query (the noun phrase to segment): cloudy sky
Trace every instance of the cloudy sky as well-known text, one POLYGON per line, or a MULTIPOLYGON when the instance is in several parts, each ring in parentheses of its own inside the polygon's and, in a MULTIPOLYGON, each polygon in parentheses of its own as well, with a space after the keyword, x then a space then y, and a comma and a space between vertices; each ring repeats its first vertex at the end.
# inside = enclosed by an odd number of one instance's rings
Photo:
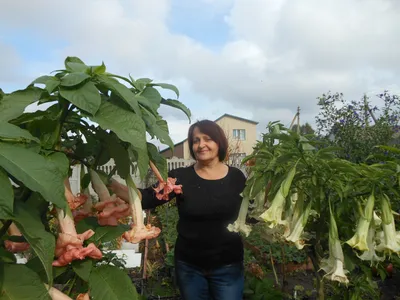
MULTIPOLYGON (((313 123, 317 112, 316 97, 328 91, 343 92, 348 99, 357 99, 365 93, 372 96, 385 89, 400 93, 400 1, 396 0, 79 0, 58 1, 50 0, 14 0, 2 2, 0 13, 0 87, 8 92, 25 87, 32 79, 62 67, 65 56, 78 56, 88 64, 98 64, 104 61, 109 71, 123 75, 131 74, 133 78, 149 77, 158 82, 174 83, 181 91, 180 100, 192 110, 193 119, 216 119, 225 112, 260 122, 258 129, 261 133, 269 121, 279 120, 288 125, 299 105, 301 108, 301 121, 313 123)), ((184 139, 189 125, 183 113, 165 108, 162 113, 169 123, 174 143, 184 139)))

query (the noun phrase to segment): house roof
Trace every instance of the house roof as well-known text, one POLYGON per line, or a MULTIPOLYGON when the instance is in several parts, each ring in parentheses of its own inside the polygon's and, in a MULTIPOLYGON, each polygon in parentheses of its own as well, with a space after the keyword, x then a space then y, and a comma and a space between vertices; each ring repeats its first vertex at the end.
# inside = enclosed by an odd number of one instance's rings
MULTIPOLYGON (((221 116, 215 120, 213 121, 216 122, 220 120, 225 117, 228 117, 242 121, 257 125, 258 123, 258 122, 251 120, 243 118, 229 114, 226 114, 225 112, 225 114, 221 116)), ((175 147, 183 143, 188 139, 186 137, 185 139, 175 144, 174 143, 174 148, 175 147)), ((170 150, 170 147, 167 148, 160 151, 160 153, 162 153, 166 151, 170 150)))
POLYGON ((258 123, 258 122, 251 120, 243 118, 229 114, 225 114, 223 115, 214 121, 216 122, 220 120, 225 117, 229 117, 235 119, 246 122, 257 125, 258 123))

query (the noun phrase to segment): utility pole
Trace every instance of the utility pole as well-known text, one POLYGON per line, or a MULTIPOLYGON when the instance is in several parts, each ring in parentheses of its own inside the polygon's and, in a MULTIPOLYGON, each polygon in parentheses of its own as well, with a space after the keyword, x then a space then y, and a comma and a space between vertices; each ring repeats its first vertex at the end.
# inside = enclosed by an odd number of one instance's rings
POLYGON ((293 119, 289 128, 289 129, 293 129, 292 128, 297 118, 297 132, 300 133, 300 108, 298 105, 297 110, 297 111, 293 119))

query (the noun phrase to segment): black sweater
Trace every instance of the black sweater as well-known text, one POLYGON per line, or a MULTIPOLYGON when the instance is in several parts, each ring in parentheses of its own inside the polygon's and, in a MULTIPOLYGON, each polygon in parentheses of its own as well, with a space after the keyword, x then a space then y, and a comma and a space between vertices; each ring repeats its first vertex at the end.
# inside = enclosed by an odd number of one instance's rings
MULTIPOLYGON (((243 246, 240 234, 229 232, 227 228, 228 224, 232 223, 237 219, 242 199, 240 195, 245 186, 245 176, 238 168, 230 167, 226 177, 216 180, 206 180, 197 175, 193 166, 184 168, 179 168, 169 172, 169 177, 177 178, 177 183, 182 185, 183 194, 176 195, 171 192, 170 199, 176 198, 179 215, 179 220, 177 226, 178 236, 175 248, 175 258, 202 268, 213 268, 232 263, 243 261, 243 246)), ((146 189, 141 189, 143 209, 151 209, 168 201, 156 199, 154 189, 150 187, 146 189)))

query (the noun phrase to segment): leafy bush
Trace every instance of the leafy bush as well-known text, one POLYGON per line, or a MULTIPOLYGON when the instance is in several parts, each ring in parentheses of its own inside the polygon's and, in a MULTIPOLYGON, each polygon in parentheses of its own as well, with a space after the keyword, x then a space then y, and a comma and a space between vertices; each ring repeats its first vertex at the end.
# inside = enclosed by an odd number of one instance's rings
MULTIPOLYGON (((116 172, 123 179, 132 182, 132 174, 138 171, 142 178, 147 174, 150 162, 154 163, 166 179, 167 173, 166 161, 158 152, 157 147, 146 140, 147 134, 172 147, 173 143, 169 135, 167 122, 157 113, 161 105, 167 105, 182 110, 190 119, 190 111, 177 100, 163 99, 156 87, 172 90, 179 96, 177 88, 171 84, 155 83, 147 77, 135 80, 106 72, 106 65, 88 66, 77 57, 66 57, 64 69, 56 71, 54 75, 42 76, 33 81, 27 88, 8 94, 0 93, 0 225, 0 237, 2 242, 0 246, 0 296, 16 299, 50 299, 49 293, 59 293, 58 288, 71 297, 90 291, 90 296, 96 299, 138 299, 137 294, 119 259, 101 250, 106 243, 114 240, 131 228, 121 223, 100 225, 100 211, 87 193, 88 186, 94 175, 104 177, 97 181, 104 193, 109 194, 103 183, 116 172), (70 168, 76 165, 84 166, 82 174, 81 195, 72 195, 69 185, 70 168), (28 249, 32 250, 27 264, 16 264, 15 256, 11 253, 28 249), (111 159, 115 159, 116 170, 107 170, 107 174, 100 173, 99 168, 111 159), (25 111, 32 103, 41 109, 34 112, 25 111), (58 290, 52 287, 57 284, 58 290)), ((127 204, 119 202, 120 207, 131 208, 127 204)))

